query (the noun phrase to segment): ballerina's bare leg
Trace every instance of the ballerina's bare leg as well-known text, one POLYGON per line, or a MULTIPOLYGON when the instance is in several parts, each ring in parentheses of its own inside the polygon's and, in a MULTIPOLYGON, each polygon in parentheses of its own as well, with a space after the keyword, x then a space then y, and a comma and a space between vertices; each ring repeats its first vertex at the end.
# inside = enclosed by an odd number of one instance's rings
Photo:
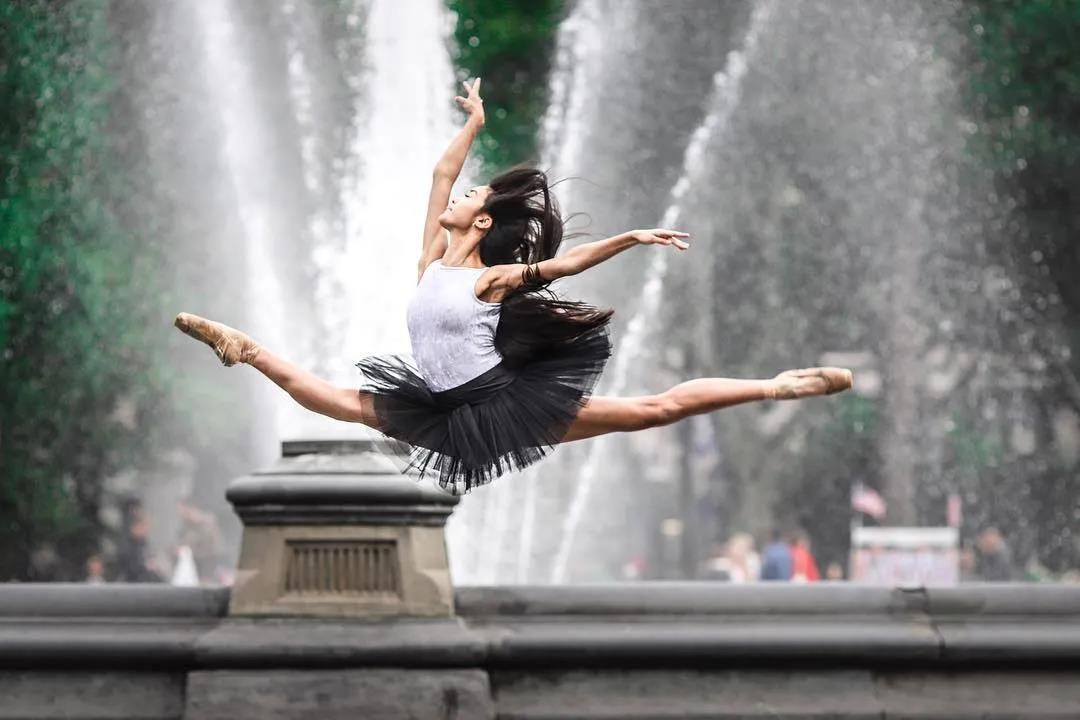
POLYGON ((633 397, 591 396, 560 442, 564 443, 614 432, 630 432, 667 425, 692 416, 750 402, 774 399, 793 399, 825 394, 850 387, 851 377, 849 371, 833 368, 787 371, 769 380, 716 378, 700 378, 687 381, 659 394, 633 397), (828 371, 828 377, 817 373, 822 370, 828 371))
POLYGON ((229 326, 187 313, 180 313, 174 323, 179 329, 210 346, 226 366, 244 363, 251 365, 288 393, 298 404, 314 412, 342 421, 362 423, 378 430, 379 426, 373 407, 373 396, 360 390, 336 386, 280 357, 260 345, 244 333, 229 326))
POLYGON ((289 394, 295 401, 308 410, 342 421, 361 423, 379 429, 373 409, 373 398, 369 393, 334 385, 262 348, 256 357, 248 363, 261 372, 289 394))
MULTIPOLYGON (((613 432, 629 432, 671 424, 692 415, 705 413, 738 404, 769 399, 792 399, 836 392, 852 385, 851 371, 835 368, 811 368, 784 372, 769 380, 702 378, 684 382, 660 394, 625 398, 593 396, 581 410, 560 442, 568 442, 613 432)), ((285 391, 300 405, 312 411, 338 420, 361 423, 380 430, 373 406, 373 395, 354 389, 336 386, 277 356, 243 333, 225 325, 181 312, 175 323, 180 329, 212 347, 227 366, 242 362, 252 365, 285 391)))

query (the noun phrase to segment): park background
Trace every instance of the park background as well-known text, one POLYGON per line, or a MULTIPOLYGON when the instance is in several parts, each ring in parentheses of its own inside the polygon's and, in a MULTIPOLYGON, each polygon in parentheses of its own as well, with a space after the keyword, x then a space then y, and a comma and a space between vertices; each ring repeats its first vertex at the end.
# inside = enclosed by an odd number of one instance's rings
POLYGON ((240 534, 222 488, 276 456, 278 439, 307 432, 302 420, 282 419, 276 389, 247 369, 227 369, 171 326, 174 313, 187 309, 242 328, 290 358, 345 384, 358 353, 405 350, 399 308, 409 290, 420 235, 397 212, 426 191, 427 171, 461 118, 451 103, 460 79, 481 75, 488 121, 468 174, 476 181, 515 162, 535 161, 567 180, 559 196, 592 238, 673 218, 695 236, 692 250, 658 264, 647 252, 619 259, 566 287, 568 294, 617 308, 616 356, 600 391, 653 392, 693 375, 762 376, 832 358, 855 366, 856 392, 797 405, 739 409, 637 437, 563 448, 530 475, 508 478, 465 498, 450 529, 452 559, 462 580, 521 582, 698 576, 714 545, 743 530, 763 542, 772 528, 806 531, 820 564, 847 561, 854 489, 874 489, 887 509, 881 524, 945 526, 951 497, 959 498, 962 542, 993 526, 1008 540, 1019 579, 1068 578, 1080 565, 1080 241, 1077 193, 1080 140, 1080 4, 1066 0, 935 2, 498 2, 400 3, 396 18, 361 0, 186 2, 17 0, 0 9, 0 580, 82 580, 95 556, 116 572, 133 524, 150 522, 148 543, 167 577, 185 517, 216 518, 225 566, 240 534))

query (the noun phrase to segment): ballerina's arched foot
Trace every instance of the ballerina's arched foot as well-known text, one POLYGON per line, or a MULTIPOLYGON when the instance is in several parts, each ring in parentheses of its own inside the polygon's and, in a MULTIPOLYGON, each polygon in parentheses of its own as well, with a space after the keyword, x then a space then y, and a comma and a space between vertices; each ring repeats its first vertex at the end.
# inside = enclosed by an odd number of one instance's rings
POLYGON ((237 363, 250 363, 254 360, 261 348, 253 339, 244 333, 226 325, 192 314, 181 312, 176 317, 174 325, 185 333, 209 345, 225 366, 231 366, 237 363))
POLYGON ((777 400, 796 399, 821 395, 829 395, 849 389, 853 386, 853 375, 851 370, 845 368, 829 367, 815 367, 785 371, 773 378, 770 397, 777 400))

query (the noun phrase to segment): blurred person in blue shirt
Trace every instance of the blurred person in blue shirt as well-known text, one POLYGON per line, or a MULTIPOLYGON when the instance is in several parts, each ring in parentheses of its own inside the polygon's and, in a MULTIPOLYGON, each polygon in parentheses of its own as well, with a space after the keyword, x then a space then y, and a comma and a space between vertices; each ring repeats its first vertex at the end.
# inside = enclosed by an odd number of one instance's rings
POLYGON ((774 528, 770 534, 770 541, 762 551, 761 580, 765 581, 772 580, 787 581, 791 579, 793 572, 793 557, 790 546, 785 540, 778 529, 774 528))

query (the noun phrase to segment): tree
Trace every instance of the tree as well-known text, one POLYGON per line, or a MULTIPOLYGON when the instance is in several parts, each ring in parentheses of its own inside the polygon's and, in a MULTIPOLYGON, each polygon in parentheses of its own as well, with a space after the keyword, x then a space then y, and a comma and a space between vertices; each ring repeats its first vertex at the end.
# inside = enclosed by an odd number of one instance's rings
POLYGON ((525 3, 507 3, 500 0, 449 0, 448 5, 457 17, 454 33, 455 63, 463 77, 481 77, 486 116, 485 131, 478 139, 477 148, 485 171, 489 172, 532 159, 536 153, 538 129, 547 102, 547 77, 556 33, 563 9, 563 0, 543 0, 525 3))
POLYGON ((44 542, 52 543, 62 561, 55 579, 80 579, 84 558, 95 551, 101 528, 99 517, 103 479, 120 468, 136 466, 153 455, 154 441, 144 433, 145 418, 160 406, 166 380, 155 370, 156 344, 147 340, 159 297, 153 278, 154 252, 117 221, 115 209, 124 189, 125 176, 111 165, 106 133, 111 88, 109 70, 111 44, 105 4, 83 0, 66 3, 29 0, 0 4, 0 107, 4 108, 0 132, 0 374, 0 580, 33 578, 30 557, 44 542))

